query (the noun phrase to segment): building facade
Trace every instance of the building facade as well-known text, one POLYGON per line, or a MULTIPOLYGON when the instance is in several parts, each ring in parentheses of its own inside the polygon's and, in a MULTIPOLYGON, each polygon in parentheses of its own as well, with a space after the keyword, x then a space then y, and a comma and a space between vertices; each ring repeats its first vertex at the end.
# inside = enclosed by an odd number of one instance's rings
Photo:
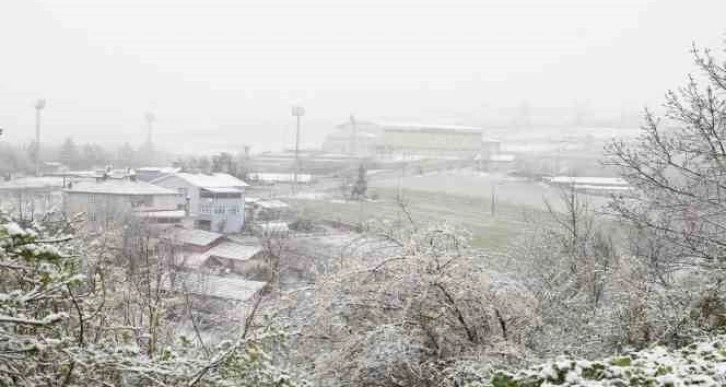
POLYGON ((0 209, 12 214, 22 220, 31 220, 42 216, 48 212, 55 210, 60 209, 62 202, 62 190, 66 182, 63 178, 57 177, 25 177, 8 181, 0 182, 0 209))
POLYGON ((483 130, 477 127, 429 124, 408 123, 389 123, 362 121, 355 124, 347 123, 336 126, 336 131, 328 136, 323 145, 323 149, 330 152, 337 152, 359 156, 373 156, 379 159, 453 158, 460 159, 473 158, 482 151, 483 143, 483 130))
POLYGON ((130 217, 141 218, 150 223, 154 223, 157 217, 167 222, 177 219, 181 221, 179 205, 179 197, 176 191, 156 186, 148 183, 124 179, 99 179, 98 181, 80 182, 71 185, 64 190, 64 199, 63 208, 67 216, 74 216, 84 212, 88 226, 106 228, 113 223, 117 224, 127 221, 130 217))
POLYGON ((245 189, 248 185, 243 181, 225 173, 204 174, 175 173, 163 176, 151 182, 157 186, 173 190, 178 194, 179 200, 178 204, 188 210, 189 214, 194 220, 194 227, 203 230, 224 233, 237 233, 241 231, 245 223, 245 206, 244 199, 245 189))

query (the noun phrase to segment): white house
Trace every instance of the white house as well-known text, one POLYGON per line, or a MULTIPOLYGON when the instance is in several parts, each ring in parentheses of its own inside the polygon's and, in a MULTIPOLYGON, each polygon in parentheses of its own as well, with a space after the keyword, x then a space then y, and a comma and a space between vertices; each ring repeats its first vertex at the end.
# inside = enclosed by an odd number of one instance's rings
POLYGON ((124 179, 100 179, 96 181, 90 181, 71 184, 64 190, 64 210, 67 215, 72 216, 79 213, 85 213, 89 226, 103 226, 113 222, 124 222, 128 216, 138 216, 151 223, 180 223, 184 216, 184 211, 179 209, 179 197, 176 191, 143 182, 124 179))
POLYGON ((22 219, 32 219, 38 216, 41 216, 59 206, 62 202, 62 195, 61 191, 65 183, 64 179, 60 177, 24 177, 8 181, 0 182, 0 209, 8 212, 22 219))
POLYGON ((225 233, 236 233, 241 231, 245 221, 245 214, 244 193, 248 184, 237 178, 225 173, 204 174, 175 173, 166 175, 151 181, 152 184, 169 189, 175 190, 188 209, 190 215, 195 219, 194 223, 196 228, 204 230, 225 233))

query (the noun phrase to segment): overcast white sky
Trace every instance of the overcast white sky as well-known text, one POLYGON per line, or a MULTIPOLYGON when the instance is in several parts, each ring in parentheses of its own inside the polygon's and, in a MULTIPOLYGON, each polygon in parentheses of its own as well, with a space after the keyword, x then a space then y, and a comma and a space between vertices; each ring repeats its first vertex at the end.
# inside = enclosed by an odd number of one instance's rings
POLYGON ((680 85, 692 67, 688 50, 692 41, 716 48, 724 47, 726 1, 719 0, 316 0, 1 0, 0 9, 0 126, 5 127, 8 141, 24 141, 33 137, 33 101, 40 96, 49 100, 44 116, 45 138, 54 142, 73 134, 78 142, 143 142, 143 111, 151 109, 157 114, 157 141, 175 149, 192 149, 189 139, 214 139, 221 147, 247 143, 269 148, 290 142, 292 123, 288 106, 298 100, 307 108, 304 142, 315 142, 352 111, 362 118, 375 117, 448 123, 480 124, 497 119, 498 111, 527 99, 533 106, 572 106, 574 100, 589 100, 593 109, 618 111, 623 107, 637 109, 646 104, 657 104, 665 90, 680 85))

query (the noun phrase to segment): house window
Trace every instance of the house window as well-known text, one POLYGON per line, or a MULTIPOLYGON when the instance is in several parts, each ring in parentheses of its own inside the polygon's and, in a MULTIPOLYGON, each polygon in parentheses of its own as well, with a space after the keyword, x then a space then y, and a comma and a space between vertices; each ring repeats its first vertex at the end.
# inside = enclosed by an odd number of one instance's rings
POLYGON ((212 209, 212 205, 207 203, 204 203, 200 204, 200 213, 205 214, 211 214, 212 209))
POLYGON ((214 207, 215 214, 224 214, 225 212, 225 207, 222 205, 218 205, 214 207))
POLYGON ((215 196, 212 192, 202 189, 200 192, 200 197, 203 198, 210 198, 210 199, 215 197, 215 196))
POLYGON ((96 200, 96 195, 94 194, 89 194, 88 197, 89 204, 95 204, 96 200))
POLYGON ((132 208, 133 207, 140 207, 145 206, 149 207, 153 205, 153 196, 149 195, 142 195, 144 196, 140 196, 132 197, 130 200, 132 208))
POLYGON ((232 205, 227 208, 228 215, 229 214, 238 214, 239 212, 238 206, 236 205, 232 205))

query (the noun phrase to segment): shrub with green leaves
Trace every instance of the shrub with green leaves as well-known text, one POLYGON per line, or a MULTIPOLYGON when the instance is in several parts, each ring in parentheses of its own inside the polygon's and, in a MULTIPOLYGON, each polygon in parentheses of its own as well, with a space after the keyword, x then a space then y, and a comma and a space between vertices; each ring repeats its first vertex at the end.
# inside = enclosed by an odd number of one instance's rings
POLYGON ((691 385, 698 386, 726 386, 726 336, 719 336, 714 339, 695 343, 680 349, 672 350, 659 346, 619 356, 614 356, 598 361, 591 361, 567 357, 560 357, 553 361, 516 372, 497 371, 486 381, 468 379, 462 384, 469 387, 535 387, 558 386, 580 386, 603 387, 607 386, 674 387, 691 385))

